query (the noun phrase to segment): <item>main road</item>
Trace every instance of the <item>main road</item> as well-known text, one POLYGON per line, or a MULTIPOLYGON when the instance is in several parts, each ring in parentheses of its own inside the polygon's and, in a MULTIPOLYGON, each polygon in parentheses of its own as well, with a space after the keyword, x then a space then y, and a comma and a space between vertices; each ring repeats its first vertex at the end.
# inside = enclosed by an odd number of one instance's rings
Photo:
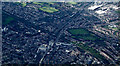
POLYGON ((59 28, 56 32, 55 30, 56 37, 57 36, 55 41, 54 42, 53 46, 52 46, 49 48, 47 50, 39 62, 39 64, 42 64, 42 62, 46 56, 48 52, 49 52, 52 47, 53 49, 53 51, 50 53, 53 54, 56 50, 57 49, 60 47, 56 47, 56 43, 57 43, 59 39, 62 34, 63 30, 64 32, 64 28, 67 24, 68 25, 69 22, 73 22, 75 17, 78 16, 76 17, 80 16, 80 12, 84 11, 82 10, 80 11, 78 11, 72 15, 67 17, 68 18, 64 18, 68 20, 69 21, 64 20, 67 21, 63 23, 65 24, 61 24, 60 23, 59 28), (53 48, 53 47, 54 47, 55 48, 53 48))

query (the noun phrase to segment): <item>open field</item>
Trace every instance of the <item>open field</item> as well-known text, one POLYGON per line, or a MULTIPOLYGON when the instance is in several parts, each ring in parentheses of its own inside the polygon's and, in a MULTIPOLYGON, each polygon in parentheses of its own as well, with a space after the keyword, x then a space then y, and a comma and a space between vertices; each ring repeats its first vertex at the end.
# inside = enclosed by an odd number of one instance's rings
POLYGON ((84 29, 80 28, 78 29, 70 29, 69 32, 74 35, 83 34, 88 34, 90 32, 84 29))
POLYGON ((10 16, 5 14, 4 12, 3 14, 3 18, 5 19, 2 20, 2 24, 5 25, 13 21, 14 19, 14 18, 10 16))
POLYGON ((78 4, 75 2, 67 2, 70 4, 78 4))
MULTIPOLYGON (((53 13, 59 11, 59 10, 53 7, 50 7, 50 5, 54 5, 54 3, 52 2, 33 2, 33 4, 38 5, 42 6, 41 7, 37 9, 44 11, 44 12, 53 13)), ((17 2, 14 4, 19 4, 23 7, 24 7, 28 4, 26 3, 22 2, 24 3, 17 2)))
POLYGON ((77 40, 81 40, 81 39, 85 41, 91 41, 95 43, 93 44, 96 44, 100 46, 106 46, 106 43, 104 42, 104 38, 102 38, 95 34, 91 32, 86 29, 82 28, 76 28, 78 29, 74 28, 72 29, 68 29, 68 31, 71 35, 71 37, 77 40))
POLYGON ((101 54, 94 49, 90 47, 89 47, 86 45, 74 43, 75 44, 82 49, 89 52, 91 54, 95 57, 101 60, 105 60, 104 56, 100 55, 101 54))
POLYGON ((42 5, 45 3, 33 2, 33 4, 42 5))
POLYGON ((94 49, 84 44, 80 43, 79 44, 74 42, 71 43, 75 44, 82 49, 88 52, 94 56, 95 57, 101 60, 105 60, 104 56, 100 55, 100 53, 94 49))
POLYGON ((21 4, 24 8, 27 4, 28 3, 21 3, 21 4))
POLYGON ((39 9, 46 12, 51 13, 59 11, 59 10, 52 7, 43 7, 39 8, 39 9))
POLYGON ((93 40, 94 41, 98 39, 97 36, 96 36, 92 33, 87 30, 82 28, 77 28, 79 29, 70 29, 68 30, 72 35, 73 38, 79 39, 80 37, 80 39, 89 40, 93 40))

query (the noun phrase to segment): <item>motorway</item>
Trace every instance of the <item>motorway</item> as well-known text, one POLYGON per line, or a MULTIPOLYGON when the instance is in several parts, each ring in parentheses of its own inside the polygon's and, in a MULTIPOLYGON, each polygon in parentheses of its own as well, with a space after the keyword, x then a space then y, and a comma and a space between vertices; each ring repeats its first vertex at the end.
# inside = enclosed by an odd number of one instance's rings
MULTIPOLYGON (((52 56, 59 49, 59 47, 56 47, 56 43, 57 43, 60 37, 61 36, 63 31, 64 31, 65 28, 64 27, 69 24, 69 22, 73 22, 74 21, 74 19, 76 16, 79 17, 80 16, 80 12, 82 12, 83 10, 80 11, 77 11, 75 14, 72 15, 73 16, 67 17, 66 19, 68 19, 68 21, 65 22, 64 25, 61 23, 61 25, 59 26, 60 28, 57 30, 56 34, 57 34, 56 40, 54 42, 53 46, 50 47, 45 53, 39 62, 39 64, 42 64, 42 62, 46 56, 47 54, 50 51, 51 48, 54 48, 53 51, 49 53, 51 53, 52 56), (54 49, 56 49, 54 50, 54 49), (62 26, 61 26, 62 25, 62 26)), ((39 55, 38 55, 39 56, 39 55)), ((38 58, 38 57, 37 57, 38 58)))

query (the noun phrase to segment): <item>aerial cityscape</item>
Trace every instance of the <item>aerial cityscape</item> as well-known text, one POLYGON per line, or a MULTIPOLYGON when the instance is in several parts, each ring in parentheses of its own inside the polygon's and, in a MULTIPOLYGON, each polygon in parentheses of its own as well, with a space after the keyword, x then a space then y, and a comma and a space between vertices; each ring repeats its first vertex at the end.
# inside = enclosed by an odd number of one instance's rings
POLYGON ((3 2, 2 5, 2 64, 54 64, 116 64, 120 65, 120 53, 119 34, 119 28, 118 30, 119 24, 119 15, 120 11, 118 11, 120 7, 118 7, 119 2, 3 2))

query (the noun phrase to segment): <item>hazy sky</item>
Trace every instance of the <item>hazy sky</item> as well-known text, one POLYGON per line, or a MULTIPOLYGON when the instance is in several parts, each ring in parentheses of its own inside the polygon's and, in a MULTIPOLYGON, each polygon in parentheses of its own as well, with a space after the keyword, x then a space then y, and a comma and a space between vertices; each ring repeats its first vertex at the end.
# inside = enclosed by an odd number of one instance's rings
POLYGON ((2 2, 11 2, 15 1, 13 2, 20 1, 28 1, 41 2, 67 2, 71 1, 76 2, 93 2, 97 1, 108 2, 119 2, 120 0, 2 0, 2 2))

